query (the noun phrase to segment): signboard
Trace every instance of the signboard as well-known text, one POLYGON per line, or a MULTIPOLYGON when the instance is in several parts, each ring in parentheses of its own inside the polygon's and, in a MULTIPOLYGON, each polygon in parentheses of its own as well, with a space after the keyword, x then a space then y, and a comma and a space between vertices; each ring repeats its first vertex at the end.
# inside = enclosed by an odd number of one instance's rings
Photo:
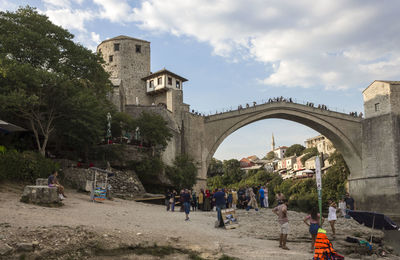
POLYGON ((234 209, 222 209, 221 212, 222 218, 226 229, 233 229, 238 227, 239 226, 236 214, 234 209))
POLYGON ((315 164, 316 168, 315 173, 316 171, 316 176, 317 190, 321 190, 322 188, 321 171, 320 159, 318 155, 316 158, 315 164))
POLYGON ((318 155, 315 160, 316 172, 316 180, 318 195, 318 202, 320 214, 320 223, 322 223, 322 183, 321 172, 321 168, 320 159, 318 155))

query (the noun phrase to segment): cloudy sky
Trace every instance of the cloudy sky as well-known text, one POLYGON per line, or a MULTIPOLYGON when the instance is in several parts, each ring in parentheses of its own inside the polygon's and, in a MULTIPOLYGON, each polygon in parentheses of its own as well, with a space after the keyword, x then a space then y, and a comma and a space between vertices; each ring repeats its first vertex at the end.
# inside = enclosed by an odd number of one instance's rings
MULTIPOLYGON (((254 101, 259 101, 278 96, 292 97, 298 101, 309 101, 346 112, 363 110, 361 91, 374 80, 400 80, 400 24, 398 20, 399 0, 334 0, 174 0, 28 0, 24 1, 0 0, 0 10, 14 10, 20 6, 31 5, 48 16, 50 20, 72 32, 76 41, 93 50, 103 40, 120 35, 126 35, 151 41, 152 72, 164 67, 189 79, 184 87, 184 100, 193 109, 203 112, 213 112, 254 101)), ((318 134, 311 129, 293 122, 275 119, 268 119, 244 127, 227 138, 214 156, 219 159, 240 158, 254 154, 262 158, 269 149, 273 131, 277 145, 303 144, 305 139, 318 134)))

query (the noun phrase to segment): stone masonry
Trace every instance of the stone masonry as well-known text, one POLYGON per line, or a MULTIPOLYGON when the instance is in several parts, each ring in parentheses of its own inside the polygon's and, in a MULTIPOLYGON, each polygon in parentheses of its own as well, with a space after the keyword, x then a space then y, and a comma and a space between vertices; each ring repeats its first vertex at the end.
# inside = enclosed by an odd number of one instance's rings
POLYGON ((344 114, 288 102, 275 102, 223 113, 205 117, 191 113, 189 105, 183 103, 183 88, 161 88, 166 78, 160 74, 164 71, 170 75, 177 75, 165 70, 156 72, 153 78, 150 69, 150 42, 124 36, 119 36, 102 42, 98 47, 107 63, 104 68, 111 73, 111 80, 114 86, 114 94, 111 99, 121 111, 125 111, 135 117, 142 111, 152 111, 161 115, 168 121, 168 125, 174 134, 162 156, 165 163, 171 164, 174 158, 181 153, 185 153, 191 156, 197 162, 198 174, 198 181, 197 188, 204 187, 206 183, 207 168, 213 155, 225 138, 238 129, 259 120, 270 118, 279 118, 296 122, 307 126, 326 136, 342 154, 351 171, 349 182, 349 188, 357 203, 358 209, 379 211, 388 214, 400 216, 399 200, 400 196, 400 179, 399 175, 400 153, 400 82, 386 81, 375 81, 363 92, 365 112, 365 119, 344 114), (158 75, 162 76, 161 85, 157 85, 158 75), (142 45, 140 54, 137 49, 138 45, 142 45))

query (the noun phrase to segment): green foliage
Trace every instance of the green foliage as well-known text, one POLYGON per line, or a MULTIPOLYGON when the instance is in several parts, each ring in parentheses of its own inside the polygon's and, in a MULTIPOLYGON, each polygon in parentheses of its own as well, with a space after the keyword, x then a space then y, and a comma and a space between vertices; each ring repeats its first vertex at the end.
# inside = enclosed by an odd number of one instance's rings
POLYGON ((207 176, 210 177, 216 176, 218 175, 222 175, 224 172, 223 165, 222 161, 218 160, 214 158, 212 158, 209 166, 207 172, 207 176))
POLYGON ((286 151, 284 157, 289 157, 295 155, 300 156, 305 149, 305 147, 299 144, 294 144, 290 146, 286 151))
POLYGON ((274 151, 269 151, 271 152, 268 152, 265 158, 265 159, 270 160, 271 160, 275 158, 275 154, 274 151))
POLYGON ((19 8, 16 12, 0 12, 0 81, 1 89, 0 96, 1 112, 13 114, 14 119, 23 120, 34 133, 38 150, 44 155, 48 141, 53 135, 55 140, 79 149, 84 148, 99 141, 105 130, 106 113, 113 108, 106 98, 109 88, 108 75, 101 66, 102 58, 80 45, 73 42, 73 35, 62 28, 51 23, 47 17, 39 13, 31 7, 19 8))
POLYGON ((5 146, 0 145, 0 154, 5 154, 7 150, 5 146))
POLYGON ((111 130, 113 136, 115 137, 122 136, 123 132, 131 132, 135 131, 137 124, 133 118, 129 115, 123 112, 116 112, 116 113, 112 115, 112 119, 111 130))
POLYGON ((240 163, 239 161, 235 159, 230 159, 232 160, 224 160, 223 163, 223 173, 222 177, 223 181, 223 184, 226 185, 240 181, 242 179, 244 172, 240 167, 240 163))
POLYGON ((330 156, 329 161, 333 166, 327 170, 326 174, 323 175, 322 182, 322 188, 327 190, 323 193, 323 197, 326 201, 331 198, 337 201, 346 193, 345 186, 347 179, 350 173, 346 163, 345 162, 342 155, 336 151, 330 156))
POLYGON ((139 178, 144 184, 148 184, 153 183, 157 180, 159 176, 162 172, 164 168, 164 165, 162 161, 159 157, 151 157, 153 158, 144 159, 141 161, 131 161, 128 166, 128 168, 130 168, 134 169, 137 174, 139 178))
POLYGON ((143 140, 153 147, 158 145, 165 149, 169 140, 172 138, 172 134, 168 126, 168 122, 161 116, 157 114, 153 113, 142 112, 141 116, 135 121, 140 130, 140 134, 143 140))
POLYGON ((315 147, 311 147, 313 148, 308 148, 303 151, 304 156, 301 158, 301 162, 304 166, 305 164, 305 162, 309 159, 315 156, 319 155, 318 149, 315 147))
MULTIPOLYGON (((275 202, 275 196, 278 191, 281 191, 289 201, 289 206, 293 209, 299 210, 305 212, 310 212, 311 209, 318 206, 318 199, 315 178, 310 178, 294 180, 292 179, 283 180, 278 173, 271 173, 264 170, 260 170, 256 171, 250 171, 237 182, 225 183, 224 176, 215 176, 207 179, 207 186, 211 189, 225 187, 230 188, 253 187, 267 184, 269 201, 272 206, 275 202)), ((342 156, 339 152, 335 152, 330 156, 329 160, 332 165, 322 177, 323 197, 322 196, 323 209, 326 210, 327 206, 327 201, 331 198, 337 201, 345 194, 345 185, 349 174, 349 170, 342 156)), ((306 149, 306 153, 315 154, 315 149, 306 149)))
POLYGON ((180 155, 175 158, 174 163, 172 167, 167 167, 166 172, 168 177, 172 182, 174 186, 178 189, 188 188, 189 189, 193 187, 196 183, 197 179, 197 169, 194 163, 193 159, 186 155, 180 155))
POLYGON ((94 146, 89 152, 88 160, 107 161, 121 161, 125 158, 122 156, 125 150, 125 145, 114 144, 112 145, 108 145, 94 146))
POLYGON ((47 178, 51 174, 53 170, 57 170, 60 166, 49 159, 44 158, 41 154, 34 152, 26 152, 20 153, 14 150, 10 150, 0 155, 0 181, 9 180, 16 181, 20 181, 34 183, 37 178, 47 178))

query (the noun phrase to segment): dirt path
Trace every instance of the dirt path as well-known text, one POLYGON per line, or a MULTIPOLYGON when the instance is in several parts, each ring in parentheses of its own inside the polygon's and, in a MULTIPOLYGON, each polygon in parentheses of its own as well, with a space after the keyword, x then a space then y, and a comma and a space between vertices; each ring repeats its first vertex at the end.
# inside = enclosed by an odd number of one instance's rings
POLYGON ((218 229, 214 227, 216 212, 190 212, 190 221, 184 221, 184 214, 180 212, 166 212, 165 207, 117 199, 100 203, 91 203, 87 194, 68 191, 68 197, 64 202, 65 206, 58 208, 47 208, 19 202, 20 193, 4 190, 0 192, 0 223, 7 223, 12 227, 29 230, 39 227, 50 227, 56 225, 68 226, 73 228, 82 226, 103 236, 112 238, 120 244, 129 245, 141 243, 156 243, 160 245, 172 245, 176 247, 186 248, 200 253, 203 258, 214 259, 223 254, 236 257, 240 259, 312 259, 312 254, 308 252, 309 246, 307 228, 304 224, 300 225, 302 218, 295 213, 290 213, 289 218, 297 218, 291 224, 295 233, 298 228, 304 229, 301 234, 289 235, 289 243, 290 251, 285 251, 279 248, 276 240, 278 228, 275 217, 270 210, 264 209, 259 212, 252 211, 248 212, 239 211, 240 228, 232 230, 218 229))

